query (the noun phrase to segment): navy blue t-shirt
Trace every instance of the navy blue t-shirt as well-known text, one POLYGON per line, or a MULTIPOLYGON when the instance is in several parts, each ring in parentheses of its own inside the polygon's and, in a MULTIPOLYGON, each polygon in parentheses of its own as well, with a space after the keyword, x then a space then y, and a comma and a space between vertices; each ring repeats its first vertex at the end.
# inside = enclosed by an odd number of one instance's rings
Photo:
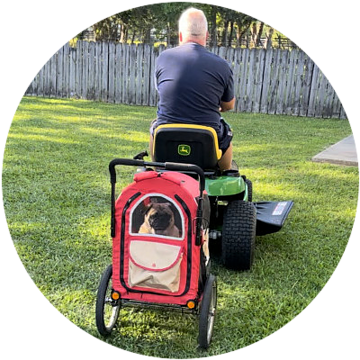
POLYGON ((223 59, 207 50, 201 45, 194 43, 187 43, 175 48, 169 49, 160 54, 157 60, 155 72, 156 84, 159 95, 158 109, 157 114, 157 124, 170 123, 186 123, 204 125, 213 127, 216 131, 220 131, 220 101, 228 102, 232 100, 234 96, 234 92, 233 73, 228 63, 223 59))

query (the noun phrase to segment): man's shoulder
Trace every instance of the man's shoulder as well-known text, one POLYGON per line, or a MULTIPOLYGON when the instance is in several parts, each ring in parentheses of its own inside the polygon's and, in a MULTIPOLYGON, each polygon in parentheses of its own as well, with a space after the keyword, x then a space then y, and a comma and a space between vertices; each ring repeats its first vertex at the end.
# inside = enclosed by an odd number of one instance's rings
POLYGON ((163 64, 170 60, 174 58, 176 58, 179 56, 177 55, 179 52, 179 47, 174 47, 170 48, 167 48, 159 53, 159 54, 156 60, 157 64, 163 64))
POLYGON ((164 50, 160 52, 159 57, 161 56, 165 56, 170 55, 175 53, 179 53, 177 52, 181 51, 181 47, 180 46, 176 46, 176 47, 165 48, 164 50))
POLYGON ((162 64, 172 59, 176 60, 182 58, 187 58, 190 53, 194 54, 195 52, 199 54, 199 58, 202 63, 207 63, 211 67, 220 71, 226 71, 230 70, 230 66, 228 62, 224 59, 218 55, 204 47, 200 45, 191 44, 183 46, 184 45, 166 49, 161 52, 158 57, 157 62, 162 64))
POLYGON ((206 52, 205 61, 215 70, 216 70, 225 75, 231 73, 231 65, 225 59, 214 53, 209 50, 206 50, 206 52))
POLYGON ((226 64, 228 65, 227 61, 218 55, 209 50, 206 49, 206 53, 209 58, 214 59, 212 60, 222 64, 226 64))

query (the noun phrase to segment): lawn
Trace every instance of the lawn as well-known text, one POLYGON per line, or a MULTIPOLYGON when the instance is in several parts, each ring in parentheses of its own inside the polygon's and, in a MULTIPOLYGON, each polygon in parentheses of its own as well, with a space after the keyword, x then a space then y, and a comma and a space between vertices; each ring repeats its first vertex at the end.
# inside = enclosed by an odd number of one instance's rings
MULTIPOLYGON (((236 272, 227 270, 215 259, 212 272, 218 276, 218 310, 212 343, 207 353, 197 350, 197 321, 193 316, 147 310, 121 310, 121 325, 106 342, 129 351, 156 357, 183 358, 196 358, 226 353, 249 345, 271 334, 293 319, 316 297, 333 273, 346 247, 355 217, 358 193, 358 168, 310 162, 312 156, 352 133, 347 120, 336 120, 250 114, 229 113, 225 116, 234 129, 234 156, 241 170, 253 183, 253 200, 294 200, 294 206, 281 232, 257 238, 255 258, 252 270, 248 272, 236 272)), ((106 104, 88 101, 57 99, 23 98, 15 115, 6 144, 3 167, 3 191, 5 211, 11 235, 18 253, 26 269, 40 290, 57 309, 79 327, 94 336, 99 337, 95 324, 95 303, 97 287, 102 273, 111 260, 110 213, 110 190, 108 164, 114 157, 130 157, 147 148, 149 123, 156 115, 156 108, 106 104)), ((120 188, 131 181, 133 168, 121 172, 120 188)))

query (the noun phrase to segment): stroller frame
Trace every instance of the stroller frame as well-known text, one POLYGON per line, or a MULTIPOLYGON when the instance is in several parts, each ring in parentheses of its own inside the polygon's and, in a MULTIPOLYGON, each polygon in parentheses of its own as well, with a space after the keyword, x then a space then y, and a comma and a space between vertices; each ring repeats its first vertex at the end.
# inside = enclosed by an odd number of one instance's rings
MULTIPOLYGON (((191 289, 194 279, 191 283, 186 280, 186 289, 183 293, 172 296, 158 290, 144 291, 134 288, 133 292, 140 294, 140 299, 125 295, 123 291, 117 290, 117 283, 113 283, 114 252, 117 248, 113 247, 113 263, 107 267, 101 279, 97 294, 96 309, 96 323, 99 333, 103 336, 110 335, 117 321, 122 307, 133 306, 145 308, 174 310, 199 316, 199 331, 198 344, 200 348, 208 348, 212 335, 216 310, 217 290, 217 284, 216 277, 210 273, 210 261, 203 267, 201 263, 203 252, 201 247, 203 240, 203 234, 202 230, 205 183, 205 173, 198 165, 167 162, 149 162, 142 160, 117 158, 110 162, 109 167, 111 187, 111 235, 114 241, 115 236, 119 236, 123 243, 123 228, 120 236, 117 228, 116 211, 116 197, 115 193, 116 183, 116 166, 120 165, 129 166, 135 166, 145 171, 155 169, 160 176, 169 172, 176 172, 181 174, 173 174, 170 176, 189 177, 185 174, 198 176, 199 195, 196 199, 197 205, 195 218, 188 219, 192 226, 188 226, 191 232, 190 238, 193 246, 200 248, 199 253, 199 274, 198 285, 196 289, 191 289), (188 292, 199 294, 194 298, 188 299, 182 296, 188 292), (156 300, 162 297, 161 302, 156 300), (106 313, 109 308, 109 314, 106 313)), ((121 283, 127 289, 123 278, 121 283)), ((185 264, 189 269, 189 263, 185 264)), ((193 250, 190 246, 189 252, 193 250)))

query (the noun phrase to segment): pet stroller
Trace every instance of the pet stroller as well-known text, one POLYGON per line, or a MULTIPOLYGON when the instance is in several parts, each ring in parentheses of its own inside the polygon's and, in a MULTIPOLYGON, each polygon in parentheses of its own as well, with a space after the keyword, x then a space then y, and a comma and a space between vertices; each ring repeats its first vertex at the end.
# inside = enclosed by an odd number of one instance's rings
POLYGON ((109 335, 114 327, 122 307, 127 306, 156 307, 178 310, 184 313, 189 312, 199 317, 199 336, 198 340, 200 348, 208 348, 212 334, 216 309, 217 291, 216 277, 210 273, 210 261, 206 247, 207 243, 208 221, 210 217, 208 199, 204 191, 205 181, 203 170, 195 165, 172 163, 146 162, 142 160, 121 159, 114 159, 109 166, 111 181, 111 234, 113 239, 112 264, 108 266, 101 279, 97 295, 96 310, 96 323, 99 333, 104 336, 109 335), (134 175, 134 182, 122 190, 120 196, 115 201, 116 165, 140 166, 144 170, 134 175))

